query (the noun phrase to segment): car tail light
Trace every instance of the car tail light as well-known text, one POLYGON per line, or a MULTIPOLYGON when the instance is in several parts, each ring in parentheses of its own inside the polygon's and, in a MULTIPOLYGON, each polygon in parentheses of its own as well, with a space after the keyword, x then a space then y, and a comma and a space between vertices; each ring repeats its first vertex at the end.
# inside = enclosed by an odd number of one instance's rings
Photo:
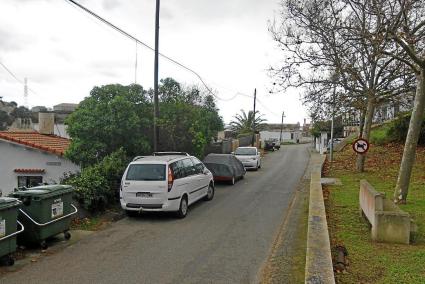
POLYGON ((168 170, 168 191, 171 191, 171 189, 173 185, 174 178, 173 173, 170 167, 168 170))

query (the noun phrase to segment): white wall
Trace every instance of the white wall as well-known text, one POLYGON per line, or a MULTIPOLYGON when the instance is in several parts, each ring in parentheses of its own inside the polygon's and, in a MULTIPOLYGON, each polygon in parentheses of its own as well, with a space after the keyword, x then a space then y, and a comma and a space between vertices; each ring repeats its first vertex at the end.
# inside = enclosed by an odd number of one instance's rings
MULTIPOLYGON (((296 140, 301 138, 301 133, 299 132, 295 132, 283 131, 282 134, 282 142, 286 142, 290 141, 292 142, 296 142, 296 140), (291 139, 291 133, 293 133, 293 139, 291 139)), ((280 138, 280 131, 261 131, 260 134, 261 140, 263 141, 271 139, 275 139, 279 140, 280 138)))
MULTIPOLYGON (((67 132, 67 126, 63 124, 54 124, 54 134, 61 137, 69 139, 70 138, 67 132)), ((39 131, 39 123, 33 123, 32 126, 34 130, 39 131)))
POLYGON ((63 174, 69 172, 75 172, 79 171, 79 167, 68 160, 58 156, 39 150, 16 144, 0 139, 0 188, 4 196, 13 191, 18 185, 18 176, 43 176, 43 182, 50 183, 58 183, 63 174), (15 173, 14 170, 19 168, 28 169, 44 169, 46 173, 40 174, 15 173), (53 162, 60 163, 60 165, 48 165, 49 162, 53 162))

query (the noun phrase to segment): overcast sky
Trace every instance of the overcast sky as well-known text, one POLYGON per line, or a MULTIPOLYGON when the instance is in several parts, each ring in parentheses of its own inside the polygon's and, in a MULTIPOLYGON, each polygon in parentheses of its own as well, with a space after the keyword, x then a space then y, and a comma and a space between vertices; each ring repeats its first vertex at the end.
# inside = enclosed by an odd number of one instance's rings
MULTIPOLYGON (((44 105, 49 107, 62 102, 77 103, 88 95, 93 86, 113 83, 130 84, 136 80, 146 88, 153 87, 153 52, 138 45, 137 52, 137 76, 135 78, 136 44, 70 4, 65 0, 0 0, 0 60, 21 80, 28 76, 30 90, 28 101, 29 106, 44 105)), ((271 122, 280 122, 282 110, 286 112, 285 122, 301 122, 308 116, 300 102, 296 89, 284 94, 268 94, 273 82, 267 75, 266 69, 280 60, 281 56, 268 31, 268 21, 272 20, 279 8, 278 0, 161 0, 160 51, 195 70, 204 78, 207 84, 217 91, 220 98, 232 98, 237 92, 252 95, 256 87, 259 100, 257 108, 271 122)), ((154 47, 154 28, 155 0, 77 0, 82 4, 148 44, 154 47)), ((0 66, 0 95, 5 100, 24 104, 23 87, 0 66)), ((220 112, 227 124, 240 109, 252 110, 252 99, 239 95, 233 101, 217 101, 220 112)), ((164 60, 160 60, 160 78, 171 77, 185 84, 200 84, 199 80, 192 74, 164 60)))

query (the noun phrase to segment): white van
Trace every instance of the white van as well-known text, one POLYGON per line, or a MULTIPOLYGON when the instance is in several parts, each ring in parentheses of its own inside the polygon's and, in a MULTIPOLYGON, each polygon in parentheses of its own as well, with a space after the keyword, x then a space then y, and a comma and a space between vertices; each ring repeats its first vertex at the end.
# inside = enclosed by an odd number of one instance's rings
POLYGON ((153 156, 143 156, 137 157, 130 163, 125 171, 121 182, 120 195, 120 199, 121 207, 130 215, 144 211, 175 211, 180 218, 184 218, 187 213, 189 205, 201 199, 212 200, 214 196, 214 186, 213 177, 210 171, 195 157, 184 154, 167 154, 163 155, 157 153, 153 156))

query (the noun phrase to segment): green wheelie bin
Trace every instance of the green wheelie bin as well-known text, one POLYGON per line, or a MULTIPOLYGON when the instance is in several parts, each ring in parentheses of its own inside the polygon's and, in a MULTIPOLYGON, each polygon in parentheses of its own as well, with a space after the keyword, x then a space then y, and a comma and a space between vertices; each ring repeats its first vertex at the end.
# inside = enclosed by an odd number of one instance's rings
POLYGON ((74 190, 72 186, 66 185, 45 185, 17 191, 12 193, 12 196, 21 200, 24 205, 19 210, 18 220, 23 223, 26 229, 18 238, 18 243, 23 244, 39 244, 43 249, 47 249, 47 239, 60 233, 64 234, 65 239, 69 240, 71 236, 69 232, 70 224, 72 215, 76 214, 78 210, 72 203, 72 199, 74 190))
POLYGON ((13 198, 3 197, 0 200, 0 254, 1 262, 10 265, 14 265, 14 259, 9 255, 17 250, 16 239, 18 234, 24 231, 23 225, 17 221, 18 211, 19 207, 21 206, 21 202, 17 199, 13 198), (18 225, 19 224, 20 228, 18 231, 18 225))

